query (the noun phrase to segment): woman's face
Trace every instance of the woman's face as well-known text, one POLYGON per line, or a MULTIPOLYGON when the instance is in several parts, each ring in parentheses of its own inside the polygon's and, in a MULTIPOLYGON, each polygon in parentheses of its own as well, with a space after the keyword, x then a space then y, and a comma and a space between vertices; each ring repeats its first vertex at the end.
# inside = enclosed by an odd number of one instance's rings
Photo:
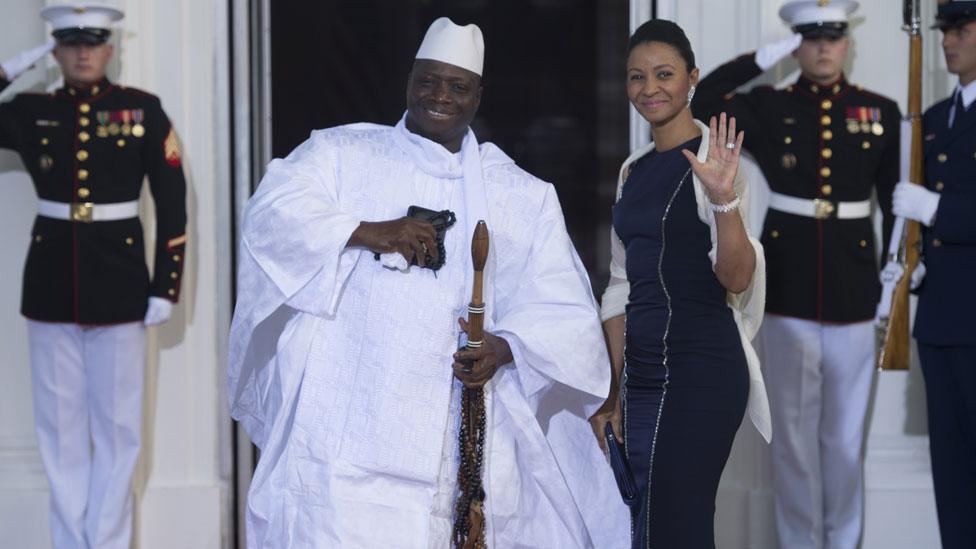
POLYGON ((629 100, 641 115, 652 125, 663 125, 676 117, 688 105, 688 94, 691 87, 697 84, 699 72, 697 68, 689 72, 685 61, 674 47, 660 42, 646 42, 632 48, 627 63, 627 91, 629 100))

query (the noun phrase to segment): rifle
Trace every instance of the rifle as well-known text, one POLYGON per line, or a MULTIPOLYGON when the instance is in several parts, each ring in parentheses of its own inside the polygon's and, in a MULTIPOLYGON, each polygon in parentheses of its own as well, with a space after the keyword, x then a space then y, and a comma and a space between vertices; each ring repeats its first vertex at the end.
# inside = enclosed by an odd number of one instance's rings
MULTIPOLYGON (((484 461, 484 447, 486 428, 486 418, 483 388, 473 389, 464 386, 462 394, 459 440, 460 460, 458 471, 458 483, 460 491, 456 504, 452 536, 455 549, 486 549, 483 505, 485 494, 482 484, 482 472, 484 461)), ((474 272, 472 298, 468 308, 468 349, 479 349, 484 343, 483 331, 485 307, 483 300, 483 273, 489 250, 489 237, 486 223, 482 220, 477 223, 472 239, 472 261, 474 272)))
MULTIPOLYGON (((920 260, 920 228, 918 222, 898 217, 895 221, 888 250, 887 260, 888 264, 882 274, 883 292, 878 314, 879 348, 877 359, 878 368, 884 370, 908 370, 910 360, 909 297, 912 274, 920 260)), ((904 28, 910 35, 910 51, 908 108, 903 125, 902 170, 913 184, 923 184, 921 90, 922 49, 920 0, 903 0, 904 28), (910 134, 910 149, 906 152, 904 138, 910 134), (906 156, 908 157, 908 174, 904 172, 906 156)))

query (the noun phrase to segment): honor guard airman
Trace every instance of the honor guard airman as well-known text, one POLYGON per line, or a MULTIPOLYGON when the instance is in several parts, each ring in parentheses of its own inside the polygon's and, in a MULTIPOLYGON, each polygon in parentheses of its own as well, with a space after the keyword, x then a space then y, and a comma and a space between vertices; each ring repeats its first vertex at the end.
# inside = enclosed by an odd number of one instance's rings
POLYGON ((851 0, 801 0, 784 3, 779 14, 793 29, 795 35, 720 66, 700 82, 692 109, 699 119, 724 111, 734 115, 746 136, 744 146, 754 156, 771 188, 770 202, 762 234, 767 264, 767 313, 764 323, 765 366, 775 434, 772 439, 776 521, 781 546, 792 548, 855 548, 862 528, 863 491, 861 450, 875 354, 873 319, 880 294, 875 238, 872 226, 872 193, 876 195, 884 216, 885 235, 891 230, 890 199, 899 175, 899 110, 895 102, 846 81, 842 68, 849 46, 848 17, 859 5, 851 0), (782 89, 763 86, 741 94, 735 91, 791 53, 798 60, 802 74, 796 82, 782 89))
POLYGON ((926 272, 917 290, 918 300, 913 334, 916 339, 926 386, 931 460, 942 547, 946 549, 970 548, 976 541, 976 522, 972 519, 976 505, 976 315, 976 292, 973 285, 976 280, 976 109, 972 106, 976 98, 976 1, 940 2, 935 23, 943 32, 942 44, 949 73, 958 75, 959 81, 952 95, 929 108, 923 116, 925 187, 906 182, 898 183, 894 195, 893 213, 922 223, 922 259, 926 272))
POLYGON ((27 317, 31 351, 34 407, 38 445, 50 485, 53 547, 128 548, 132 521, 131 477, 139 450, 146 326, 165 322, 180 294, 186 246, 185 184, 178 138, 157 96, 110 82, 104 74, 114 48, 108 41, 112 23, 122 18, 122 11, 99 4, 71 4, 46 7, 40 14, 53 27, 53 41, 0 64, 0 90, 52 49, 66 81, 63 87, 50 94, 22 93, 0 107, 0 146, 17 151, 33 181, 39 199, 23 281, 22 314, 27 317), (152 277, 147 270, 138 200, 146 175, 155 206, 157 223, 152 277))

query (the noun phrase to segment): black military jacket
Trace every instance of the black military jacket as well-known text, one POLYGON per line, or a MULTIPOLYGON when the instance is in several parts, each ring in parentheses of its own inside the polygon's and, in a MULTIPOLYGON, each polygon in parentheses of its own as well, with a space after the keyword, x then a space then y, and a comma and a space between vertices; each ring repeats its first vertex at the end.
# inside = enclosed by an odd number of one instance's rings
MULTIPOLYGON (((884 216, 885 245, 892 221, 890 213, 891 195, 899 177, 900 112, 895 102, 852 85, 842 78, 830 86, 818 86, 802 77, 793 85, 781 91, 764 85, 745 93, 736 93, 736 89, 762 73, 750 53, 719 67, 700 82, 692 107, 695 117, 705 120, 724 111, 736 117, 738 128, 746 132, 744 147, 755 157, 773 192, 805 199, 820 199, 834 204, 869 199, 875 190, 884 216)), ((767 262, 767 312, 799 318, 842 323, 873 319, 881 292, 871 218, 838 220, 835 215, 821 219, 768 210, 762 236, 767 262)))
POLYGON ((942 195, 933 225, 923 229, 923 259, 927 268, 926 275, 917 291, 919 297, 913 333, 918 340, 932 345, 976 347, 976 290, 973 285, 976 280, 976 105, 972 105, 965 113, 957 113, 952 128, 947 127, 951 100, 945 100, 930 108, 924 115, 924 160, 927 188, 942 195))
MULTIPOLYGON (((16 150, 30 174, 39 198, 51 201, 80 204, 77 222, 37 216, 31 234, 31 243, 25 267, 22 296, 22 314, 34 320, 99 325, 142 320, 150 295, 177 301, 179 295, 186 242, 185 182, 177 137, 156 96, 134 89, 122 87, 105 80, 86 91, 65 86, 51 94, 22 93, 0 107, 0 147, 16 150), (151 280, 146 265, 142 227, 138 218, 109 221, 84 221, 84 203, 103 204, 138 200, 147 174, 156 211, 157 226, 154 271, 151 280)), ((0 79, 0 91, 10 83, 0 79)))

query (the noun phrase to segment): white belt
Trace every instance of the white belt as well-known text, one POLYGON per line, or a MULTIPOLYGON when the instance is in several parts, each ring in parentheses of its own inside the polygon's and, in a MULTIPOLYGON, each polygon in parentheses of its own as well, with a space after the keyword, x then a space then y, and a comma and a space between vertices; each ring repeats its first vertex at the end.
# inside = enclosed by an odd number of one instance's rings
POLYGON ((823 199, 806 199, 770 192, 769 208, 796 215, 821 219, 835 217, 839 219, 852 219, 865 218, 871 216, 871 200, 852 202, 834 202, 823 199))
POLYGON ((102 204, 95 204, 90 202, 72 203, 58 202, 40 199, 38 203, 38 215, 56 219, 88 223, 98 221, 112 221, 138 217, 138 200, 125 202, 102 204))

